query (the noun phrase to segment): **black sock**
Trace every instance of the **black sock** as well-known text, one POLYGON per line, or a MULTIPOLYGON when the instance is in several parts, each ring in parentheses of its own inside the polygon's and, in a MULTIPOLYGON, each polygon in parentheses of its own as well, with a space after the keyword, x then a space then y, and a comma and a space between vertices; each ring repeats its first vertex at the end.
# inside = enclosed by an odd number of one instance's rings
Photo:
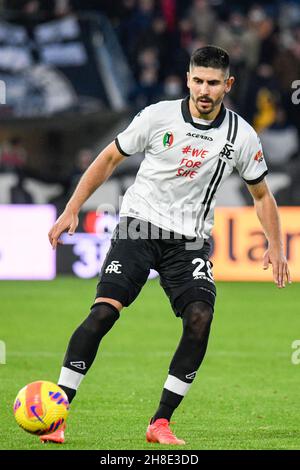
POLYGON ((65 392, 68 398, 69 404, 71 404, 71 403, 74 398, 76 394, 76 390, 69 388, 63 385, 59 385, 61 389, 65 392))
MULTIPOLYGON (((203 360, 207 347, 210 329, 210 325, 213 317, 212 313, 212 309, 206 302, 193 302, 187 306, 182 315, 183 323, 183 333, 180 342, 171 362, 169 370, 169 376, 175 377, 188 386, 192 383, 203 360)), ((172 391, 164 388, 158 408, 151 421, 153 423, 156 419, 163 418, 170 420, 173 413, 185 396, 176 393, 176 386, 172 391)))
POLYGON ((107 332, 111 329, 115 322, 119 317, 119 311, 109 303, 101 302, 93 305, 90 314, 76 330, 72 336, 64 359, 63 366, 85 375, 94 361, 101 340, 107 332))
POLYGON ((120 315, 118 310, 111 304, 104 302, 100 302, 93 305, 89 315, 73 334, 70 340, 66 354, 64 359, 62 372, 59 381, 58 385, 64 390, 68 397, 70 403, 74 399, 78 385, 78 376, 83 376, 87 373, 93 362, 96 356, 100 342, 104 336, 112 327, 120 315), (64 369, 69 369, 75 372, 74 379, 69 377, 65 378, 64 369), (74 380, 74 388, 72 386, 74 380))
POLYGON ((172 415, 175 410, 179 405, 184 397, 181 395, 179 395, 168 390, 164 388, 162 394, 159 406, 155 414, 151 420, 151 424, 158 419, 163 418, 168 419, 166 420, 170 421, 172 415))

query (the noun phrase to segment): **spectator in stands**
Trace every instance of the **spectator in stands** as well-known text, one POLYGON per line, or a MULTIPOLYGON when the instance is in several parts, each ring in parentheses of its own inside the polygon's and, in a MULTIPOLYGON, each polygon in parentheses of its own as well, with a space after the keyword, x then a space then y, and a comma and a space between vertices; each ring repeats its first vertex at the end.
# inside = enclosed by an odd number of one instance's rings
POLYGON ((137 8, 132 9, 130 15, 123 25, 120 31, 124 41, 122 44, 124 48, 124 52, 126 53, 130 63, 133 65, 135 62, 135 56, 140 46, 140 38, 142 34, 146 31, 150 30, 153 21, 156 13, 154 0, 138 0, 137 4, 137 8))
POLYGON ((216 25, 216 17, 215 13, 210 4, 207 0, 194 0, 190 9, 187 16, 191 22, 195 35, 203 37, 207 43, 212 43, 216 25))
POLYGON ((227 50, 237 58, 245 63, 245 67, 249 70, 253 70, 258 64, 259 52, 259 46, 260 44, 259 39, 255 31, 248 27, 247 19, 238 9, 232 11, 227 22, 218 22, 217 27, 213 28, 216 32, 213 38, 214 43, 221 44, 227 50), (238 53, 234 50, 238 46, 238 53))
POLYGON ((273 17, 269 14, 260 6, 256 4, 256 5, 251 8, 248 14, 250 28, 251 28, 258 40, 260 44, 259 53, 259 63, 265 63, 272 64, 279 50, 278 33, 279 32, 277 23, 273 17))
POLYGON ((291 96, 295 89, 295 84, 292 89, 292 84, 297 82, 300 78, 300 24, 295 24, 291 30, 289 30, 286 41, 282 43, 280 50, 274 60, 274 70, 279 82, 283 95, 286 109, 290 120, 297 128, 299 136, 300 138, 300 106, 294 103, 291 96))
POLYGON ((149 67, 142 69, 136 85, 130 95, 130 101, 136 111, 138 111, 149 105, 159 101, 160 97, 162 93, 162 88, 159 82, 158 77, 158 70, 154 67, 149 67))
POLYGON ((184 17, 178 21, 178 32, 177 30, 178 37, 178 46, 186 50, 189 49, 190 44, 192 43, 195 37, 195 33, 193 28, 193 24, 190 18, 188 17, 184 17))
POLYGON ((33 16, 37 14, 39 12, 40 8, 40 2, 37 0, 30 0, 26 2, 23 8, 23 12, 28 16, 33 16))
POLYGON ((176 23, 177 3, 179 3, 175 0, 160 0, 160 7, 162 15, 163 18, 169 32, 173 32, 175 31, 176 23))
POLYGON ((22 143, 22 140, 18 137, 12 137, 8 142, 3 144, 0 151, 0 167, 1 171, 8 172, 17 172, 21 174, 26 166, 27 160, 27 153, 22 143))
POLYGON ((269 127, 275 122, 276 116, 276 103, 280 101, 280 87, 277 80, 276 80, 272 66, 268 64, 260 64, 257 68, 256 72, 249 78, 249 86, 247 92, 247 100, 245 104, 245 110, 246 118, 251 122, 252 122, 257 132, 261 132, 265 128, 269 127))
POLYGON ((55 0, 54 11, 54 16, 60 18, 68 15, 73 12, 72 3, 69 1, 71 0, 55 0))
POLYGON ((115 15, 113 15, 113 22, 116 28, 117 33, 119 37, 120 43, 123 48, 124 53, 127 57, 131 66, 134 60, 134 56, 135 38, 132 29, 132 24, 136 9, 136 0, 122 0, 121 4, 118 10, 115 11, 115 15))
POLYGON ((146 29, 148 29, 155 15, 155 1, 153 0, 138 0, 137 5, 137 9, 136 13, 135 18, 136 25, 140 31, 146 29))
POLYGON ((150 29, 144 31, 140 36, 140 43, 138 47, 137 55, 139 56, 141 53, 140 49, 142 44, 142 53, 145 51, 154 51, 154 60, 158 69, 159 79, 162 81, 168 72, 170 67, 170 43, 172 43, 172 33, 168 32, 166 22, 162 16, 158 15, 153 20, 151 24, 150 29))
POLYGON ((289 37, 287 45, 282 44, 273 62, 274 70, 280 84, 282 88, 285 92, 290 91, 292 82, 296 80, 300 79, 300 24, 294 27, 289 37))
POLYGON ((236 78, 236 83, 231 98, 242 112, 242 104, 246 96, 250 71, 254 71, 258 63, 259 47, 259 39, 253 30, 248 27, 246 18, 239 10, 235 10, 230 13, 228 22, 218 22, 214 29, 215 33, 213 43, 226 49, 230 55, 231 59, 231 69, 232 73, 236 78))
POLYGON ((183 84, 180 76, 179 76, 175 74, 170 74, 165 78, 163 86, 163 93, 162 98, 166 100, 179 99, 182 97, 183 93, 183 84))
POLYGON ((143 71, 151 69, 151 70, 155 71, 156 76, 159 77, 159 72, 160 66, 159 55, 158 50, 154 47, 143 47, 139 52, 136 59, 135 69, 134 70, 137 81, 140 81, 143 75, 143 71))
POLYGON ((185 77, 187 71, 189 67, 189 58, 193 51, 199 48, 206 46, 207 44, 204 38, 198 37, 179 44, 178 47, 174 48, 172 52, 171 59, 171 68, 173 73, 175 73, 181 77, 185 77))
POLYGON ((152 46, 142 45, 137 55, 136 60, 134 71, 136 77, 145 69, 150 69, 148 68, 154 69, 159 73, 160 66, 159 53, 156 47, 152 46))

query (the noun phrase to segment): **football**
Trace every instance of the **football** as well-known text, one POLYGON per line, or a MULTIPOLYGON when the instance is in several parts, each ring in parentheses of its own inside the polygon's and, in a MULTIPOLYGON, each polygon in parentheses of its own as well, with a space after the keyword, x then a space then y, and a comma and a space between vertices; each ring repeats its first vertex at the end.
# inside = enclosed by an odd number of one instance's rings
POLYGON ((57 385, 48 381, 37 381, 27 385, 20 390, 15 400, 13 409, 15 418, 19 426, 26 431, 33 434, 41 435, 54 432, 62 426, 67 418, 69 407, 68 399, 64 391, 57 385))

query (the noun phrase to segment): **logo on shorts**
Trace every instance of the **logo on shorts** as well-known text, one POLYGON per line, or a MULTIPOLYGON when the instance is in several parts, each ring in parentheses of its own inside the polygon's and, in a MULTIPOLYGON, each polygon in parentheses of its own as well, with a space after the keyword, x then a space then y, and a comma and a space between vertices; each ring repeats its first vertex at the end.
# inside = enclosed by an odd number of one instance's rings
POLYGON ((163 143, 164 147, 171 147, 174 141, 174 136, 172 132, 166 132, 163 137, 163 143))
POLYGON ((107 267, 105 271, 105 273, 112 273, 121 274, 122 272, 118 269, 122 267, 122 266, 119 262, 119 261, 115 260, 117 261, 112 261, 107 267))

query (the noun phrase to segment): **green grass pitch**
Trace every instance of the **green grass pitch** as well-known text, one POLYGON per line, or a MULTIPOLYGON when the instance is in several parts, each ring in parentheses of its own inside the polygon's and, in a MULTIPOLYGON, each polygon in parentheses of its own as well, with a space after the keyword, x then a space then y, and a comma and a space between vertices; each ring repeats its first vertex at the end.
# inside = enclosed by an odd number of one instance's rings
MULTIPOLYGON (((0 365, 1 421, 0 449, 93 449, 104 450, 157 449, 157 445, 145 443, 145 430, 149 419, 157 406, 170 361, 181 335, 181 320, 175 318, 157 281, 149 281, 138 298, 130 308, 125 309, 115 327, 103 340, 95 363, 83 383, 70 411, 65 446, 41 445, 37 437, 27 434, 17 426, 12 413, 12 405, 18 390, 29 382, 42 379, 56 382, 67 343, 73 331, 87 314, 94 295, 96 280, 83 280, 67 277, 60 277, 51 282, 0 282, 1 315, 0 339, 6 343, 7 353, 6 364, 0 365)), ((208 351, 203 364, 188 394, 173 416, 175 423, 173 427, 178 437, 187 440, 186 449, 300 449, 299 419, 300 413, 299 385, 300 365, 292 365, 292 342, 300 337, 299 284, 293 284, 280 291, 275 285, 266 283, 217 283, 218 295, 208 351)))

